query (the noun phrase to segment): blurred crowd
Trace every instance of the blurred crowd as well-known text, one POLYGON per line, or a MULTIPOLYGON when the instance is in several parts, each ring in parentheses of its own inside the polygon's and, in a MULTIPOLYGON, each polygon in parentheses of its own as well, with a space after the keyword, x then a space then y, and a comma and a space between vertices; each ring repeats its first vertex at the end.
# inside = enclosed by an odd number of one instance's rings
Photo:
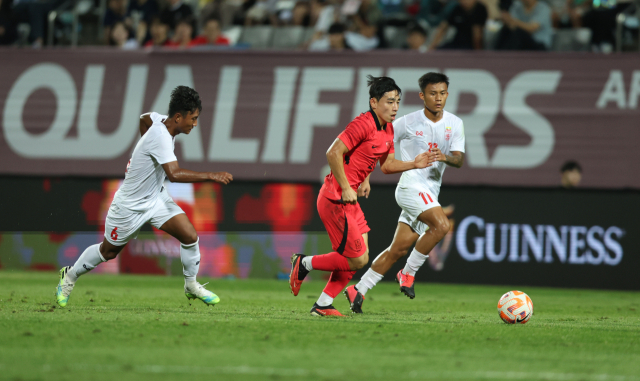
MULTIPOLYGON (((231 46, 244 47, 236 31, 257 26, 268 26, 275 29, 295 26, 309 31, 296 47, 315 51, 342 50, 362 51, 387 48, 403 48, 422 52, 439 49, 551 50, 555 33, 564 30, 574 30, 578 39, 582 38, 593 51, 611 51, 615 44, 616 15, 635 0, 530 0, 191 0, 106 0, 106 9, 101 16, 102 43, 124 49, 136 49, 146 47, 163 47, 175 49, 190 49, 231 46), (389 41, 395 38, 389 31, 401 31, 401 43, 389 41), (230 37, 226 31, 234 31, 230 37)), ((15 44, 20 23, 30 24, 28 43, 35 47, 42 46, 45 40, 47 15, 66 0, 0 0, 0 44, 15 44)))

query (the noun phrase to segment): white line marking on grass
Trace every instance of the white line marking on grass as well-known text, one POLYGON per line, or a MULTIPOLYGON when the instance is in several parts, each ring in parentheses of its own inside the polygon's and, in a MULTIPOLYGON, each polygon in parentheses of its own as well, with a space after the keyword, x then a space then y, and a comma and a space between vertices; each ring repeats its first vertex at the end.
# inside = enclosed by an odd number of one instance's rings
MULTIPOLYGON (((316 369, 259 367, 242 365, 238 366, 209 367, 195 366, 165 365, 112 365, 70 364, 63 366, 53 366, 45 363, 40 370, 45 373, 58 371, 62 368, 74 371, 91 372, 125 373, 129 372, 145 374, 217 374, 275 376, 290 377, 302 377, 315 376, 327 378, 345 377, 353 373, 342 369, 316 369)), ((632 376, 605 374, 564 373, 556 372, 514 372, 492 371, 431 371, 427 370, 423 372, 413 371, 403 374, 396 372, 378 372, 371 378, 384 379, 390 379, 406 377, 414 379, 478 379, 482 380, 507 379, 518 379, 562 381, 640 381, 640 377, 632 376)), ((4 364, 0 364, 0 368, 7 368, 4 364)))

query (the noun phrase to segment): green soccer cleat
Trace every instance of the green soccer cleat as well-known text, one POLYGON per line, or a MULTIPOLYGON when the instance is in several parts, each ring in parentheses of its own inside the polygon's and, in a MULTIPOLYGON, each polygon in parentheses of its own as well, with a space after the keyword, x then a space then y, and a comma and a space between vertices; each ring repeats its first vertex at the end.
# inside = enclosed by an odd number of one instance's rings
POLYGON ((220 298, 212 292, 204 288, 207 283, 202 285, 195 281, 195 286, 190 288, 185 285, 185 295, 189 300, 194 299, 199 299, 209 306, 214 306, 220 302, 220 298))
POLYGON ((56 289, 56 297, 58 305, 62 307, 66 306, 69 299, 70 294, 74 287, 76 283, 71 282, 67 276, 68 271, 73 268, 70 266, 65 266, 60 271, 60 280, 58 285, 56 289))

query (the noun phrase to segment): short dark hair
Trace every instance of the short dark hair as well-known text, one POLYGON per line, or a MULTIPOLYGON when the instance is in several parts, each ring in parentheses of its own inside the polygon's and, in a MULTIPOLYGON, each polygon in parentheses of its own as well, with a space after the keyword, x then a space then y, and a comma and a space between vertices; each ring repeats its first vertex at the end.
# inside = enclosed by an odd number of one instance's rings
POLYGON ((567 171, 569 171, 578 170, 581 174, 582 172, 582 170, 580 165, 575 161, 566 161, 562 166, 560 172, 563 173, 567 171))
POLYGON ((328 30, 328 34, 341 34, 345 33, 346 29, 346 27, 344 24, 340 23, 335 23, 331 25, 328 30))
POLYGON ((391 77, 374 77, 371 75, 367 75, 367 84, 369 87, 369 92, 370 98, 368 99, 375 98, 376 100, 380 100, 383 97, 385 93, 392 91, 397 91, 399 95, 403 93, 400 88, 391 77))
POLYGON ((169 106, 169 119, 179 113, 185 117, 189 112, 194 113, 196 109, 201 112, 202 108, 201 101, 198 92, 188 86, 178 86, 172 91, 169 106))
POLYGON ((409 33, 408 34, 418 33, 425 37, 427 37, 427 32, 424 28, 419 25, 414 25, 409 29, 409 33))
POLYGON ((449 83, 449 78, 445 74, 433 72, 429 72, 420 77, 419 81, 419 85, 421 92, 425 92, 424 91, 428 84, 432 84, 445 83, 448 89, 449 83))

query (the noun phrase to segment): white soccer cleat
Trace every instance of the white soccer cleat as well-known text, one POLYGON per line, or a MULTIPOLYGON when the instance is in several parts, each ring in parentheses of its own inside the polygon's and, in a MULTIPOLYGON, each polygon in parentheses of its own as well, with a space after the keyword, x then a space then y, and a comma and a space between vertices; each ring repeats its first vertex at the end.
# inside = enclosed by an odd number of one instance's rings
POLYGON ((60 280, 58 285, 56 289, 56 295, 57 303, 62 307, 66 307, 70 294, 74 287, 76 283, 70 281, 67 275, 68 271, 73 268, 70 266, 65 266, 60 271, 60 280))
POLYGON ((208 290, 204 286, 209 283, 202 285, 197 282, 193 282, 196 284, 189 287, 185 284, 185 289, 184 287, 186 297, 190 300, 193 299, 199 299, 209 306, 214 305, 220 302, 220 298, 214 293, 208 290))

